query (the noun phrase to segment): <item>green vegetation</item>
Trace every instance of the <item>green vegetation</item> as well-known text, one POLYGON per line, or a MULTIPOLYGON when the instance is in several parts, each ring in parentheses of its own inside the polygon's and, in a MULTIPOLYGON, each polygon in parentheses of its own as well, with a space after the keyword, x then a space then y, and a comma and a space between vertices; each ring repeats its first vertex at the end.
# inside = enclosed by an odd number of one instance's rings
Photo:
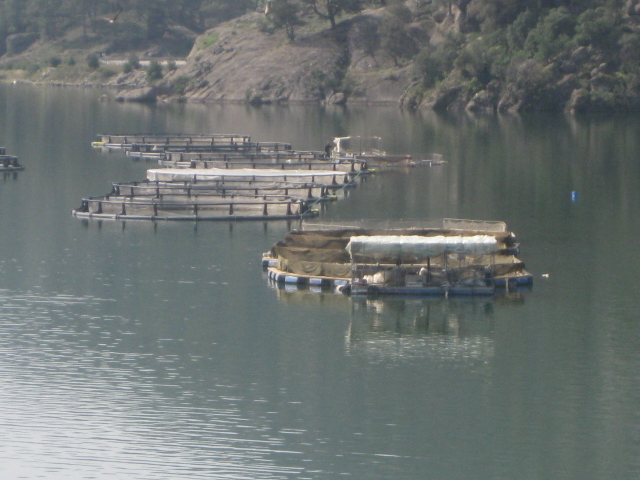
POLYGON ((90 54, 87 58, 87 64, 88 66, 91 70, 95 70, 99 68, 100 64, 98 56, 95 54, 90 54))
POLYGON ((141 65, 139 59, 137 55, 132 53, 133 54, 130 54, 127 61, 124 66, 125 72, 126 73, 131 72, 131 71, 140 69, 141 65))
POLYGON ((189 77, 182 75, 174 79, 172 83, 173 85, 173 92, 180 95, 184 94, 191 81, 189 77))
POLYGON ((218 33, 216 32, 212 32, 211 34, 205 35, 200 38, 199 44, 199 48, 202 49, 207 49, 209 48, 218 42, 219 38, 218 33))
POLYGON ((280 29, 284 29, 290 42, 294 42, 296 34, 295 30, 298 26, 302 26, 306 23, 299 15, 300 5, 287 0, 274 0, 271 5, 267 18, 268 26, 264 29, 267 31, 274 31, 280 29))
POLYGON ((151 61, 146 69, 146 78, 149 83, 162 79, 163 73, 162 67, 160 63, 156 61, 151 61))
MULTIPOLYGON (((406 2, 399 0, 272 0, 267 23, 261 27, 269 33, 283 28, 291 42, 297 37, 294 28, 312 15, 329 22, 332 30, 338 32, 339 20, 370 7, 384 7, 384 13, 359 31, 359 47, 374 58, 387 57, 397 69, 412 65, 414 79, 409 98, 428 100, 437 108, 453 108, 467 104, 479 94, 484 100, 483 108, 512 110, 573 108, 578 109, 637 108, 640 92, 640 0, 524 0, 517 2, 506 0, 437 0, 418 2, 406 2)), ((323 72, 311 76, 309 88, 320 96, 339 87, 345 72, 323 72)))
POLYGON ((458 88, 457 99, 467 103, 479 92, 486 92, 490 107, 519 110, 534 109, 636 109, 640 95, 640 2, 616 0, 525 0, 518 2, 503 0, 442 0, 429 3, 412 12, 414 18, 431 18, 442 33, 437 41, 423 42, 416 51, 394 45, 403 41, 402 24, 397 22, 382 32, 382 43, 395 59, 403 60, 402 55, 411 59, 418 84, 416 95, 441 98, 454 87, 458 88))
POLYGON ((54 68, 57 68, 62 62, 61 58, 57 56, 52 56, 51 58, 50 56, 49 62, 50 66, 54 68))

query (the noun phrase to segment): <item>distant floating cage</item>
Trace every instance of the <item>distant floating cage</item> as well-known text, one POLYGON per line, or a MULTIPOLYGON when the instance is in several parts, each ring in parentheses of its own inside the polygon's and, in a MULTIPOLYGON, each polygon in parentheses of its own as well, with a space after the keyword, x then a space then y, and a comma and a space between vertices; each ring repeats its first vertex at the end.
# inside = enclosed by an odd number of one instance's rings
POLYGON ((249 168, 231 169, 210 168, 206 169, 191 169, 159 168, 147 170, 147 178, 152 181, 185 182, 197 183, 204 181, 218 180, 224 178, 228 180, 267 180, 281 182, 293 181, 297 182, 304 181, 314 183, 328 183, 338 186, 354 185, 355 177, 347 172, 328 170, 302 170, 254 169, 249 168))
POLYGON ((291 144, 275 142, 251 142, 232 144, 226 144, 188 142, 184 143, 162 144, 134 144, 126 148, 126 156, 142 158, 164 158, 167 152, 220 152, 237 153, 283 151, 291 150, 291 144))
POLYGON ((336 189, 333 185, 305 182, 289 182, 253 181, 249 180, 243 181, 227 181, 223 179, 195 183, 185 182, 164 182, 147 180, 138 182, 114 183, 112 191, 110 195, 128 197, 152 197, 160 200, 171 195, 181 195, 203 197, 210 195, 241 195, 252 194, 256 196, 263 194, 291 196, 305 199, 309 201, 315 201, 336 200, 336 189))
POLYGON ((281 195, 218 195, 197 196, 177 195, 165 196, 160 199, 109 195, 108 196, 83 198, 81 207, 72 212, 74 216, 82 218, 125 220, 150 220, 169 221, 192 220, 198 221, 209 220, 259 220, 298 219, 318 215, 317 211, 310 208, 310 203, 303 199, 281 195))
POLYGON ((291 150, 292 146, 288 143, 276 142, 252 142, 249 135, 231 134, 129 134, 125 135, 115 134, 99 134, 96 141, 91 144, 96 148, 113 149, 122 149, 127 151, 127 155, 142 158, 163 158, 166 152, 172 151, 187 152, 225 152, 229 153, 242 152, 259 152, 284 151, 291 150))
POLYGON ((355 185, 351 175, 347 172, 321 170, 317 171, 297 170, 285 171, 269 169, 192 169, 160 168, 147 170, 147 179, 137 182, 114 183, 111 192, 105 196, 84 198, 80 207, 72 212, 74 216, 85 218, 165 220, 230 220, 253 219, 257 220, 300 219, 316 216, 319 212, 312 206, 319 202, 336 199, 338 191, 355 185))
POLYGON ((228 152, 166 152, 164 162, 175 164, 185 164, 190 165, 194 162, 199 163, 199 162, 218 161, 251 160, 260 161, 269 160, 276 163, 281 162, 298 162, 308 160, 317 160, 327 158, 325 152, 315 151, 299 151, 295 150, 277 151, 261 152, 227 153, 228 152))
POLYGON ((244 158, 244 156, 238 156, 236 157, 228 156, 223 159, 214 159, 192 160, 189 162, 173 162, 160 159, 158 162, 160 166, 178 168, 210 168, 237 169, 241 168, 258 169, 299 170, 323 170, 340 171, 352 174, 368 172, 367 165, 365 161, 354 159, 345 159, 338 162, 319 159, 299 159, 294 157, 288 160, 280 158, 244 158))
MULTIPOLYGON (((24 170, 24 166, 20 164, 17 157, 9 155, 4 154, 0 154, 0 172, 11 172, 24 170)), ((5 148, 2 148, 3 153, 5 148)))
POLYGON ((250 136, 237 134, 151 134, 140 133, 138 134, 97 134, 97 141, 92 143, 93 147, 116 149, 126 149, 135 144, 144 144, 167 145, 178 143, 182 143, 221 145, 232 145, 250 143, 250 136))

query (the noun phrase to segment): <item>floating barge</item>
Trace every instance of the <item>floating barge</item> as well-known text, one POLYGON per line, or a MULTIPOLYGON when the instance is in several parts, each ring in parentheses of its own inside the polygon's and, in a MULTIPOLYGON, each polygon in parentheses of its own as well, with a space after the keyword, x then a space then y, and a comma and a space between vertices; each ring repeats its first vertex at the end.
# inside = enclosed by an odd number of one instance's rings
POLYGON ((283 241, 275 244, 263 258, 263 265, 267 270, 269 278, 278 283, 338 288, 353 295, 492 295, 496 288, 509 288, 532 284, 532 276, 525 270, 524 265, 514 254, 519 248, 512 233, 507 231, 504 222, 486 222, 446 219, 439 226, 382 228, 341 225, 322 226, 306 225, 303 230, 290 232, 283 241))

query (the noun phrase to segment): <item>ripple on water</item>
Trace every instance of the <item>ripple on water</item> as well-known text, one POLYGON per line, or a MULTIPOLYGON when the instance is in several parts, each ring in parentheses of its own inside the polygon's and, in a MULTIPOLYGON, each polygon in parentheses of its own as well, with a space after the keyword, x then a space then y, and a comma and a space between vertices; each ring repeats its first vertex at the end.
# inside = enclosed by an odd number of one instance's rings
POLYGON ((209 382, 203 391, 185 371, 185 366, 208 359, 185 357, 162 350, 179 339, 163 338, 150 351, 129 340, 140 336, 139 325, 116 316, 100 316, 99 311, 112 299, 35 293, 17 294, 2 289, 0 296, 0 385, 0 443, 3 447, 0 478, 51 478, 56 475, 71 479, 103 479, 124 478, 147 479, 185 478, 266 479, 298 478, 302 469, 275 465, 273 455, 299 456, 300 452, 284 447, 282 436, 299 435, 295 430, 284 430, 281 435, 270 436, 270 414, 248 420, 237 405, 245 400, 231 393, 235 387, 222 382, 209 382))

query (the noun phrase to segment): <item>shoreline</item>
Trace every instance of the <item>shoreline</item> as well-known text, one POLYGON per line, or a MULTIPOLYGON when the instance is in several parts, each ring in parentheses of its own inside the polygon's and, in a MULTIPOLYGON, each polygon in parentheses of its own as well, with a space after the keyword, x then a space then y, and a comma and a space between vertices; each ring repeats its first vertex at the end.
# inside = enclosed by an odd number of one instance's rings
MULTIPOLYGON (((282 106, 293 105, 305 105, 326 106, 330 105, 345 108, 349 105, 356 106, 390 107, 403 108, 399 102, 391 101, 352 100, 344 104, 335 104, 324 101, 304 100, 289 100, 273 101, 265 100, 257 104, 248 100, 202 99, 197 99, 186 96, 170 95, 158 93, 153 100, 138 101, 134 100, 118 100, 115 96, 112 100, 127 103, 180 103, 232 105, 249 105, 258 107, 272 105, 282 106)), ((155 85, 118 84, 83 82, 41 81, 36 81, 21 79, 5 79, 0 79, 0 83, 11 85, 28 85, 42 87, 77 88, 92 88, 117 91, 130 91, 156 89, 155 85)), ((429 110, 424 108, 415 110, 429 110)))

